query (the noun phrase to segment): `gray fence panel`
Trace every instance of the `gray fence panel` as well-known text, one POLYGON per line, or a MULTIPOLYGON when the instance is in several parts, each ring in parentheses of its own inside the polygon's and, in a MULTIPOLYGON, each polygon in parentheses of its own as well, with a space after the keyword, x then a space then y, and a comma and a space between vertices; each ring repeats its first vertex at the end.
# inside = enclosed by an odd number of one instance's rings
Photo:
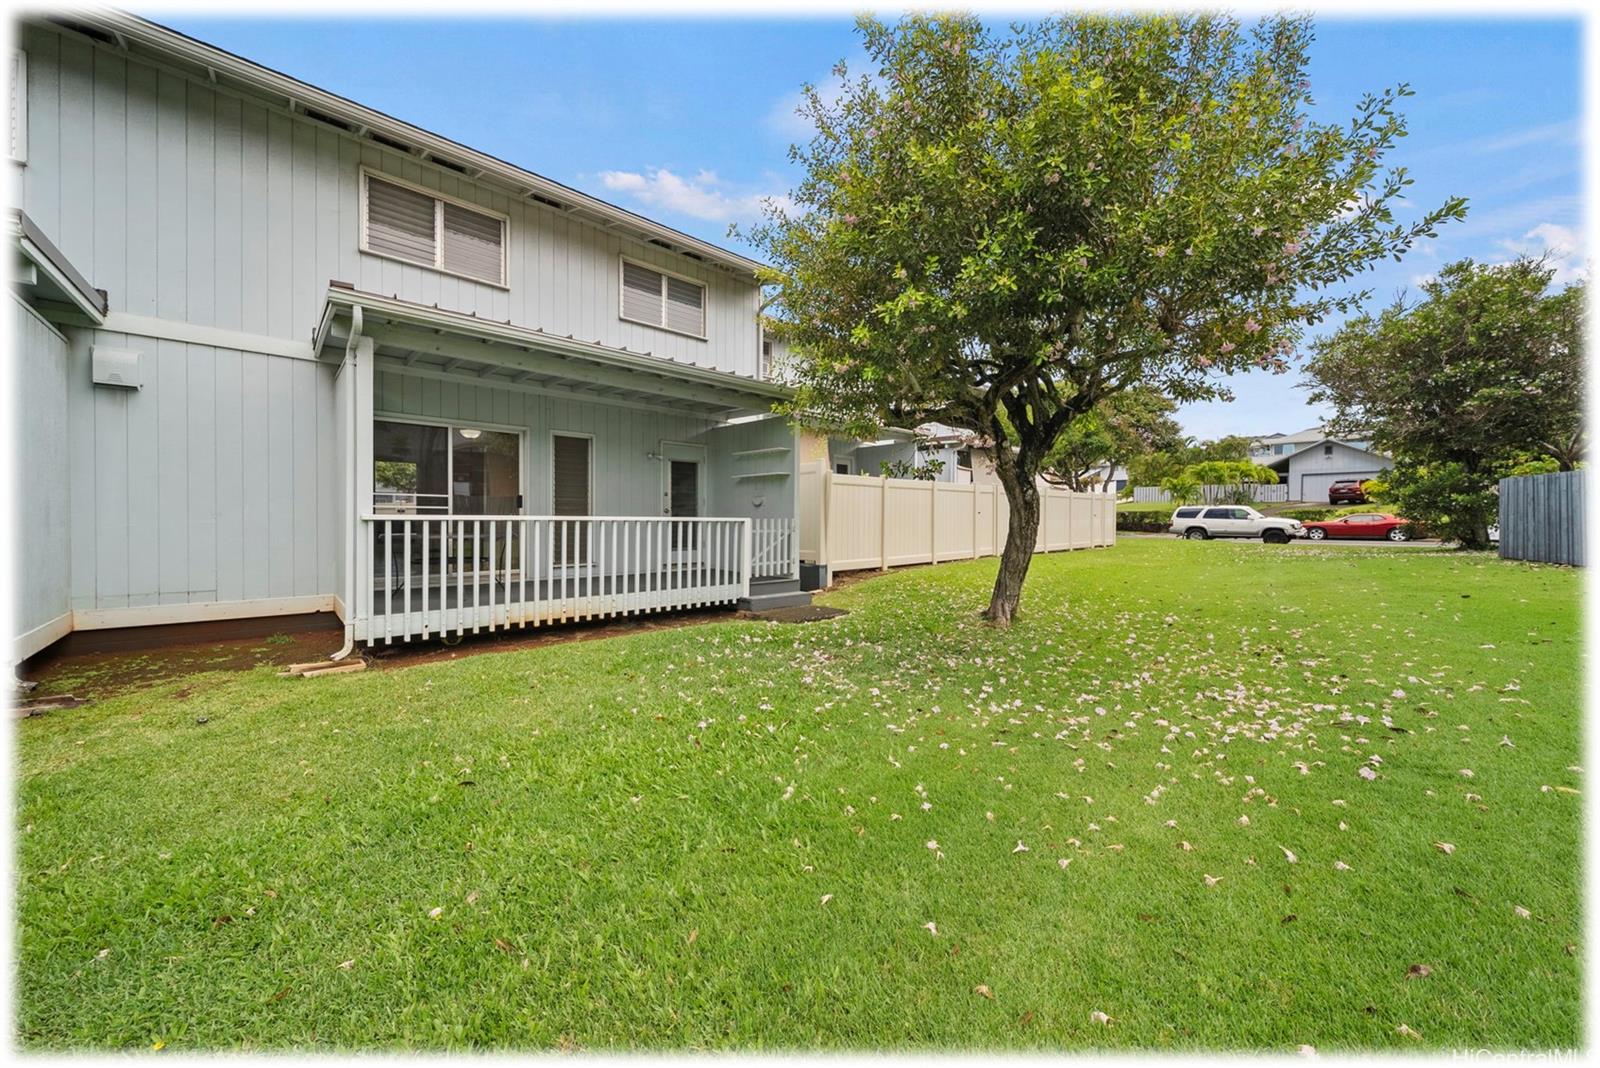
POLYGON ((1499 483, 1499 553, 1501 558, 1586 566, 1585 471, 1569 471, 1502 479, 1499 483))

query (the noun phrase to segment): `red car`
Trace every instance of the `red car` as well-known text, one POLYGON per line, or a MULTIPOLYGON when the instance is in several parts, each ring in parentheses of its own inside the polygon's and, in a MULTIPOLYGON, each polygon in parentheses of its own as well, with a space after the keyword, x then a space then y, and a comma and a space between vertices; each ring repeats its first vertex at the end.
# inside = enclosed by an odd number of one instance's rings
POLYGON ((1412 536, 1407 520, 1391 514, 1379 513, 1356 513, 1329 520, 1303 523, 1309 540, 1322 540, 1328 538, 1362 538, 1385 539, 1397 542, 1408 541, 1412 536))
POLYGON ((1355 504, 1366 503, 1367 499, 1365 487, 1369 480, 1363 479, 1346 479, 1333 482, 1330 486, 1328 493, 1329 504, 1355 504))

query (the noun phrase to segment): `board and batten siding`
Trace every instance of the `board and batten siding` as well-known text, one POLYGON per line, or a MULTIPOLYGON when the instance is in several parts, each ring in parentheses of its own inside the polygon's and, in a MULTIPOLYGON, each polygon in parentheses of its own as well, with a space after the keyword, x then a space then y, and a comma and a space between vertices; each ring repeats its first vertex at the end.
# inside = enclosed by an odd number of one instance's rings
POLYGON ((797 515, 795 493, 798 471, 799 434, 785 417, 770 417, 713 428, 707 435, 711 484, 710 505, 713 515, 741 518, 792 519, 797 515))
POLYGON ((523 435, 521 480, 526 514, 551 514, 551 433, 560 432, 592 436, 593 515, 663 515, 661 462, 648 457, 660 453, 663 441, 702 445, 712 423, 704 419, 506 390, 465 382, 445 382, 380 368, 374 372, 374 406, 377 419, 388 417, 520 431, 523 435))
POLYGON ((94 285, 109 291, 111 310, 304 342, 312 335, 329 280, 348 281, 358 289, 748 376, 758 373, 758 287, 696 260, 612 233, 338 129, 57 29, 27 22, 18 43, 28 54, 29 153, 20 181, 21 206, 94 285), (362 167, 510 216, 507 289, 360 252, 360 173, 362 167), (620 269, 623 256, 706 283, 707 341, 620 319, 620 269))
POLYGON ((336 591, 340 507, 337 470, 342 449, 335 433, 333 366, 312 361, 85 329, 72 329, 66 362, 69 478, 72 524, 71 607, 76 611, 333 595, 336 591), (91 348, 96 344, 138 351, 143 389, 112 389, 91 385, 91 348))
POLYGON ((67 461, 67 343, 63 335, 14 296, 11 301, 14 348, 8 378, 12 393, 8 400, 15 476, 13 509, 17 519, 13 565, 16 614, 12 633, 22 637, 12 655, 24 658, 58 638, 70 624, 70 558, 71 520, 69 499, 70 473, 67 461))

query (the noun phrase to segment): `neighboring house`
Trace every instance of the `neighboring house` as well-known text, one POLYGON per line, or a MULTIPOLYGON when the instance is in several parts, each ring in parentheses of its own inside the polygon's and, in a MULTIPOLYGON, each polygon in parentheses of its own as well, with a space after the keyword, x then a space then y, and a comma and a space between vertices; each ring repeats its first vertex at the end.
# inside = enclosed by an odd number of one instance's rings
POLYGON ((1287 485, 1290 500, 1327 503, 1328 489, 1334 481, 1375 478, 1392 466, 1392 458, 1330 438, 1322 438, 1305 444, 1295 451, 1266 461, 1263 465, 1279 472, 1280 482, 1287 485))
POLYGON ((12 655, 29 656, 71 630, 335 611, 354 643, 706 604, 782 601, 795 584, 796 433, 769 411, 789 391, 764 377, 772 358, 758 324, 757 263, 487 155, 130 15, 90 12, 22 20, 12 61, 13 282, 19 563, 12 655))
POLYGON ((1342 438, 1329 434, 1323 427, 1315 427, 1290 434, 1275 434, 1255 439, 1251 443, 1248 455, 1252 461, 1264 465, 1272 460, 1290 455, 1312 444, 1319 443, 1330 438, 1356 449, 1365 450, 1370 449, 1370 440, 1358 437, 1342 438))
POLYGON ((970 432, 936 423, 926 423, 913 430, 888 427, 879 438, 868 440, 827 437, 825 451, 822 446, 823 436, 803 431, 802 456, 806 459, 826 459, 834 474, 876 476, 882 475, 884 464, 904 463, 916 468, 936 459, 942 467, 932 480, 949 483, 968 483, 973 482, 970 443, 974 437, 970 432))
POLYGON ((1127 468, 1121 465, 1102 464, 1090 469, 1087 478, 1093 482, 1097 491, 1112 494, 1121 493, 1129 484, 1129 476, 1127 468))

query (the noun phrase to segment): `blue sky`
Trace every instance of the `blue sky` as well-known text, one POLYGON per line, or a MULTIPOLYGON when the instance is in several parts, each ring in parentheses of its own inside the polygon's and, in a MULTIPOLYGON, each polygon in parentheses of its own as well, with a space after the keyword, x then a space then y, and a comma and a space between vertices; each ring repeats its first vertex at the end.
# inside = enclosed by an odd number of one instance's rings
MULTIPOLYGON (((158 22, 722 245, 739 247, 726 236, 729 222, 753 220, 762 196, 781 196, 796 179, 786 148, 805 131, 792 112, 801 83, 825 81, 836 60, 862 56, 850 20, 577 19, 225 19, 156 15, 158 22)), ((1392 159, 1409 167, 1416 182, 1406 196, 1416 211, 1457 193, 1471 199, 1469 217, 1399 264, 1389 262, 1361 281, 1379 303, 1455 258, 1501 261, 1520 251, 1559 250, 1562 280, 1582 271, 1582 26, 1576 19, 1364 19, 1320 18, 1310 77, 1325 119, 1348 117, 1362 93, 1405 81, 1417 92, 1406 104, 1412 132, 1392 159)), ((1189 405, 1179 413, 1186 430, 1197 437, 1299 430, 1320 421, 1293 372, 1277 376, 1259 372, 1233 377, 1234 402, 1189 405)))

